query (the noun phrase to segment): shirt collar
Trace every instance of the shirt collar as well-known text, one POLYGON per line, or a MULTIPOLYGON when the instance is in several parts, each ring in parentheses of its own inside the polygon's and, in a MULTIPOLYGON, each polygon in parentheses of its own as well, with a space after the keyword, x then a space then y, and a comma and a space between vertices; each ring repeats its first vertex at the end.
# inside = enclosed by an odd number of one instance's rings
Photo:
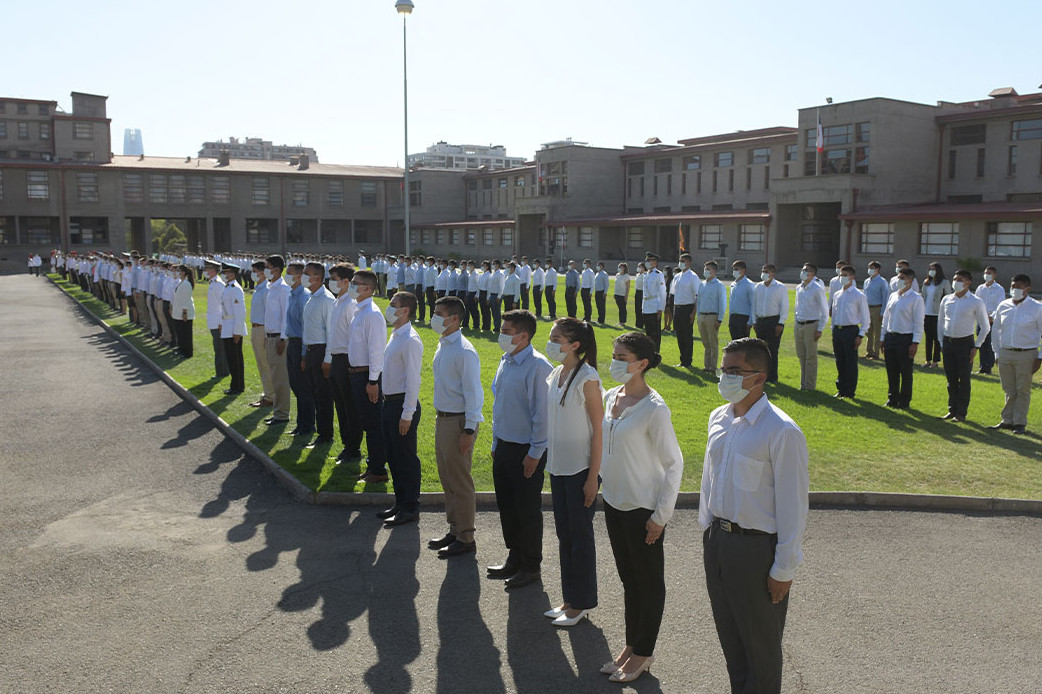
POLYGON ((456 343, 460 343, 462 338, 462 333, 459 329, 449 335, 440 337, 439 340, 442 343, 449 344, 456 343))
MULTIPOLYGON (((754 425, 762 413, 768 406, 768 399, 766 393, 763 393, 759 399, 755 402, 742 418, 754 425)), ((734 404, 728 406, 732 419, 736 419, 734 412, 734 404)))
POLYGON ((521 365, 533 354, 534 350, 533 346, 530 344, 516 354, 503 354, 502 360, 514 363, 521 365))
POLYGON ((401 326, 392 330, 392 336, 397 337, 401 335, 405 335, 411 332, 412 328, 411 322, 408 321, 401 326))
POLYGON ((372 305, 372 298, 371 296, 366 298, 366 299, 359 302, 358 303, 358 308, 360 309, 368 305, 372 305))

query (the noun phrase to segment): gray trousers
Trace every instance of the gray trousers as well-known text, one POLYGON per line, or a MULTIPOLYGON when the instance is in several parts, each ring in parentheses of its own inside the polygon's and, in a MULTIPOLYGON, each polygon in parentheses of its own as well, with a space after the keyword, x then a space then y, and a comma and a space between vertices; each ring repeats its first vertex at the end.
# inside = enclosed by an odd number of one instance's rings
POLYGON ((1030 404, 1032 381, 1032 370, 1037 353, 1035 350, 1025 351, 1018 351, 1002 348, 997 358, 1001 384, 1005 397, 1005 404, 1001 413, 1002 422, 1015 425, 1026 426, 1030 404))

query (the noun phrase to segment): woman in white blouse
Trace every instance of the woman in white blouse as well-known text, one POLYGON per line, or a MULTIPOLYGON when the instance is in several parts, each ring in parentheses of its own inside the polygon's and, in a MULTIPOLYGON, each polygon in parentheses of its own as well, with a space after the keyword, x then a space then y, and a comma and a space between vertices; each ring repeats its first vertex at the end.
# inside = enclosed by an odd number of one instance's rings
POLYGON ((938 318, 940 305, 944 296, 952 293, 951 284, 945 276, 943 269, 939 262, 930 263, 928 277, 923 281, 922 293, 925 305, 924 335, 926 367, 934 367, 939 365, 941 361, 941 335, 938 329, 938 318))
POLYGON ((191 268, 186 265, 179 265, 174 267, 176 275, 180 278, 180 282, 176 286, 171 304, 171 314, 176 332, 178 350, 184 357, 191 358, 194 354, 192 328, 195 312, 193 293, 194 289, 194 274, 191 268))
POLYGON ((546 469, 549 473, 555 523, 559 546, 563 603, 545 613, 555 626, 566 627, 575 625, 597 605, 596 550, 593 523, 601 463, 603 406, 600 379, 596 366, 597 346, 593 327, 587 322, 572 318, 563 318, 555 321, 545 353, 551 360, 561 362, 548 379, 548 452, 546 469))
POLYGON ((626 645, 615 659, 602 667, 601 673, 611 673, 611 681, 629 682, 638 678, 653 662, 653 652, 661 623, 665 600, 663 532, 673 513, 683 471, 683 459, 671 421, 671 412, 661 396, 645 383, 645 372, 662 362, 653 341, 643 333, 625 333, 615 340, 610 373, 621 385, 607 392, 603 427, 602 486, 605 520, 618 572, 624 588, 626 628, 626 645))
POLYGON ((628 265, 625 263, 620 263, 618 267, 618 272, 615 278, 614 289, 614 295, 619 314, 619 327, 624 326, 627 321, 627 303, 629 287, 631 278, 628 272, 628 265))
POLYGON ((646 270, 646 265, 641 261, 637 266, 637 274, 633 277, 633 282, 635 289, 635 300, 634 304, 635 308, 635 327, 640 330, 643 326, 643 313, 642 309, 643 299, 643 289, 646 270))

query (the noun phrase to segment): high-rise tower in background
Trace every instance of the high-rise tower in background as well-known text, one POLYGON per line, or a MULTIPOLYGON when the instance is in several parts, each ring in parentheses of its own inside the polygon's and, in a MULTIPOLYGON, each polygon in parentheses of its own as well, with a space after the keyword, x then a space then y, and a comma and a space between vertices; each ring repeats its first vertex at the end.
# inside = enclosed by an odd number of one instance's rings
POLYGON ((139 156, 144 154, 142 138, 140 129, 133 129, 127 128, 124 132, 124 137, 123 156, 132 155, 139 156))

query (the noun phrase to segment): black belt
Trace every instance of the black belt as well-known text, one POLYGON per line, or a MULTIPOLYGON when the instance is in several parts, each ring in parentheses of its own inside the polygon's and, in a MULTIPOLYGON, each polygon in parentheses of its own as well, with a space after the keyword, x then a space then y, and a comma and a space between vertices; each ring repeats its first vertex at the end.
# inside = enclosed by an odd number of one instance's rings
POLYGON ((405 393, 384 394, 384 401, 403 401, 405 397, 405 393))
POLYGON ((734 534, 756 535, 767 536, 776 536, 776 533, 769 533, 759 530, 747 528, 743 528, 736 523, 720 518, 714 518, 713 525, 726 532, 734 534))
POLYGON ((307 350, 319 349, 320 347, 324 352, 326 348, 326 343, 317 343, 313 344, 306 345, 307 350))
POLYGON ((758 315, 757 320, 779 320, 780 316, 776 314, 777 315, 763 316, 759 316, 758 315))
POLYGON ((800 325, 804 325, 817 323, 820 321, 818 320, 796 320, 797 324, 800 325))
POLYGON ((956 342, 960 343, 968 341, 974 341, 975 339, 973 335, 963 337, 955 337, 945 336, 944 340, 945 339, 952 342, 956 342))
POLYGON ((302 342, 302 338, 300 337, 288 337, 288 341, 291 343, 300 342, 302 342))
POLYGON ((349 373, 364 373, 362 372, 368 373, 369 369, 368 364, 363 366, 351 367, 348 368, 349 373))
POLYGON ((710 315, 714 316, 718 316, 718 312, 700 312, 699 315, 710 316, 710 315))
POLYGON ((881 308, 882 306, 882 304, 874 304, 876 305, 869 304, 869 308, 881 308))
POLYGON ((1001 348, 1007 350, 1018 352, 1032 352, 1037 351, 1037 348, 1031 347, 1033 348, 1024 348, 1006 347, 1001 348))
POLYGON ((448 412, 437 410, 436 413, 438 418, 457 417, 465 416, 465 412, 448 412))
POLYGON ((276 338, 281 337, 281 333, 275 332, 267 332, 266 335, 268 337, 274 337, 276 338))

